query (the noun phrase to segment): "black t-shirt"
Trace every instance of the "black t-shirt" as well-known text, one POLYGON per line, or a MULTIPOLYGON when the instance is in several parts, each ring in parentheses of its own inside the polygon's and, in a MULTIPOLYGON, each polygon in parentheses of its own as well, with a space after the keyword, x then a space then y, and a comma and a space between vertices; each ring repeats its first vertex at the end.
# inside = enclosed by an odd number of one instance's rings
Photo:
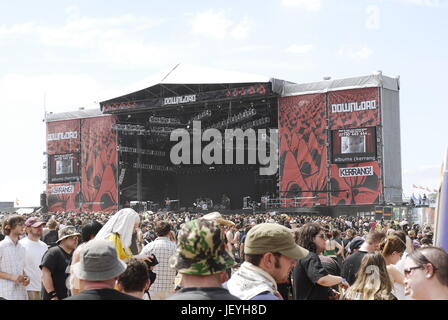
POLYGON ((5 236, 4 235, 0 233, 0 241, 4 240, 5 236))
POLYGON ((50 230, 45 236, 43 239, 43 243, 44 241, 49 247, 53 247, 56 246, 56 242, 58 239, 58 231, 56 230, 50 230))
POLYGON ((184 288, 180 290, 175 294, 166 300, 241 300, 237 297, 232 295, 228 290, 224 288, 214 287, 197 287, 193 288, 184 288))
POLYGON ((125 294, 116 290, 107 288, 101 289, 93 289, 85 290, 73 296, 71 296, 63 300, 143 300, 138 298, 125 294))
MULTIPOLYGON (((49 249, 44 255, 41 263, 40 268, 45 267, 50 270, 55 290, 59 299, 65 299, 68 295, 68 290, 66 285, 66 281, 69 275, 70 271, 70 267, 72 256, 72 254, 66 253, 60 246, 56 246, 49 249)), ((42 294, 43 300, 49 300, 50 298, 43 285, 42 287, 42 294)))
POLYGON ((346 279, 349 284, 352 285, 356 280, 356 274, 361 266, 361 262, 363 258, 367 252, 362 251, 358 251, 349 256, 343 263, 342 265, 341 276, 346 279))
POLYGON ((327 276, 328 272, 324 268, 317 254, 316 253, 310 252, 307 257, 298 261, 293 271, 294 286, 293 286, 295 298, 298 300, 328 300, 333 295, 330 288, 318 285, 317 281, 323 277, 327 276))

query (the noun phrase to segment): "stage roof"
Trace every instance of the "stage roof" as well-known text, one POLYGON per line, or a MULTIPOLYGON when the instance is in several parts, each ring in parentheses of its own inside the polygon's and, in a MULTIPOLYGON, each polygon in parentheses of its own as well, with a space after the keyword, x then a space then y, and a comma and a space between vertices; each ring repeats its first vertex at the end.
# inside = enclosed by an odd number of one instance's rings
POLYGON ((256 84, 272 84, 272 92, 280 93, 284 85, 294 83, 259 75, 218 69, 184 64, 179 64, 174 67, 166 71, 151 76, 138 82, 127 88, 123 89, 122 95, 118 94, 113 98, 100 102, 101 110, 103 110, 105 104, 115 103, 138 102, 148 100, 169 97, 196 94, 204 92, 216 91, 234 88, 244 87, 256 84))
POLYGON ((87 118, 97 117, 104 116, 109 116, 103 114, 100 109, 90 109, 86 110, 81 110, 69 112, 58 113, 52 114, 54 113, 47 113, 46 118, 46 122, 52 122, 66 120, 82 119, 87 118))
POLYGON ((292 96, 308 94, 323 93, 327 92, 361 88, 380 87, 394 91, 399 91, 400 88, 399 77, 393 78, 385 76, 380 73, 371 75, 341 79, 330 80, 301 84, 286 84, 281 93, 282 96, 292 96))

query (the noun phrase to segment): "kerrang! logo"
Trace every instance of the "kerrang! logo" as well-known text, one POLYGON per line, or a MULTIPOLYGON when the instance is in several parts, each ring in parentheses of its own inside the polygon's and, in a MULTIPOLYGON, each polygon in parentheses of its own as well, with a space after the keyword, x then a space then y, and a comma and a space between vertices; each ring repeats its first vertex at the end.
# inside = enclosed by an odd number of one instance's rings
POLYGON ((74 193, 74 186, 70 185, 72 186, 61 186, 53 187, 51 191, 52 196, 53 195, 64 194, 70 194, 74 193))
POLYGON ((373 174, 373 167, 371 166, 368 166, 364 167, 359 167, 341 168, 339 169, 339 173, 340 177, 351 177, 368 176, 372 176, 373 174))
POLYGON ((62 140, 77 139, 77 131, 73 131, 75 132, 66 132, 52 133, 48 134, 48 141, 57 141, 62 140))

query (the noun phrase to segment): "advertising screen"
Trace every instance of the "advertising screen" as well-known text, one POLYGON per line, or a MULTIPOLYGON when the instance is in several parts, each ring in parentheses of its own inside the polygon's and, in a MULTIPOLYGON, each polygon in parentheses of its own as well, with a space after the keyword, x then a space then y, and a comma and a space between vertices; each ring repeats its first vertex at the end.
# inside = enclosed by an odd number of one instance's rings
POLYGON ((332 132, 332 163, 351 163, 375 161, 376 159, 376 132, 375 127, 369 127, 367 128, 346 129, 334 130, 332 132))
POLYGON ((52 183, 75 181, 79 178, 78 161, 78 154, 64 154, 62 155, 50 155, 49 168, 49 182, 52 183))

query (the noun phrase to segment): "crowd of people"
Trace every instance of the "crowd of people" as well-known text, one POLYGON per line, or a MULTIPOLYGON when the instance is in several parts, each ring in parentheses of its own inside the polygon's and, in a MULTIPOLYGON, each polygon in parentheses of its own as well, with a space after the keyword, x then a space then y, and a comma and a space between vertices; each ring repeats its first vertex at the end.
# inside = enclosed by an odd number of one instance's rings
POLYGON ((129 207, 114 213, 64 213, 52 214, 36 213, 25 215, 1 215, 0 250, 0 298, 16 300, 136 300, 379 300, 448 299, 448 254, 443 249, 433 246, 433 232, 430 226, 411 225, 406 221, 377 221, 373 218, 291 215, 274 213, 221 215, 217 212, 202 214, 166 212, 137 212, 129 207))

